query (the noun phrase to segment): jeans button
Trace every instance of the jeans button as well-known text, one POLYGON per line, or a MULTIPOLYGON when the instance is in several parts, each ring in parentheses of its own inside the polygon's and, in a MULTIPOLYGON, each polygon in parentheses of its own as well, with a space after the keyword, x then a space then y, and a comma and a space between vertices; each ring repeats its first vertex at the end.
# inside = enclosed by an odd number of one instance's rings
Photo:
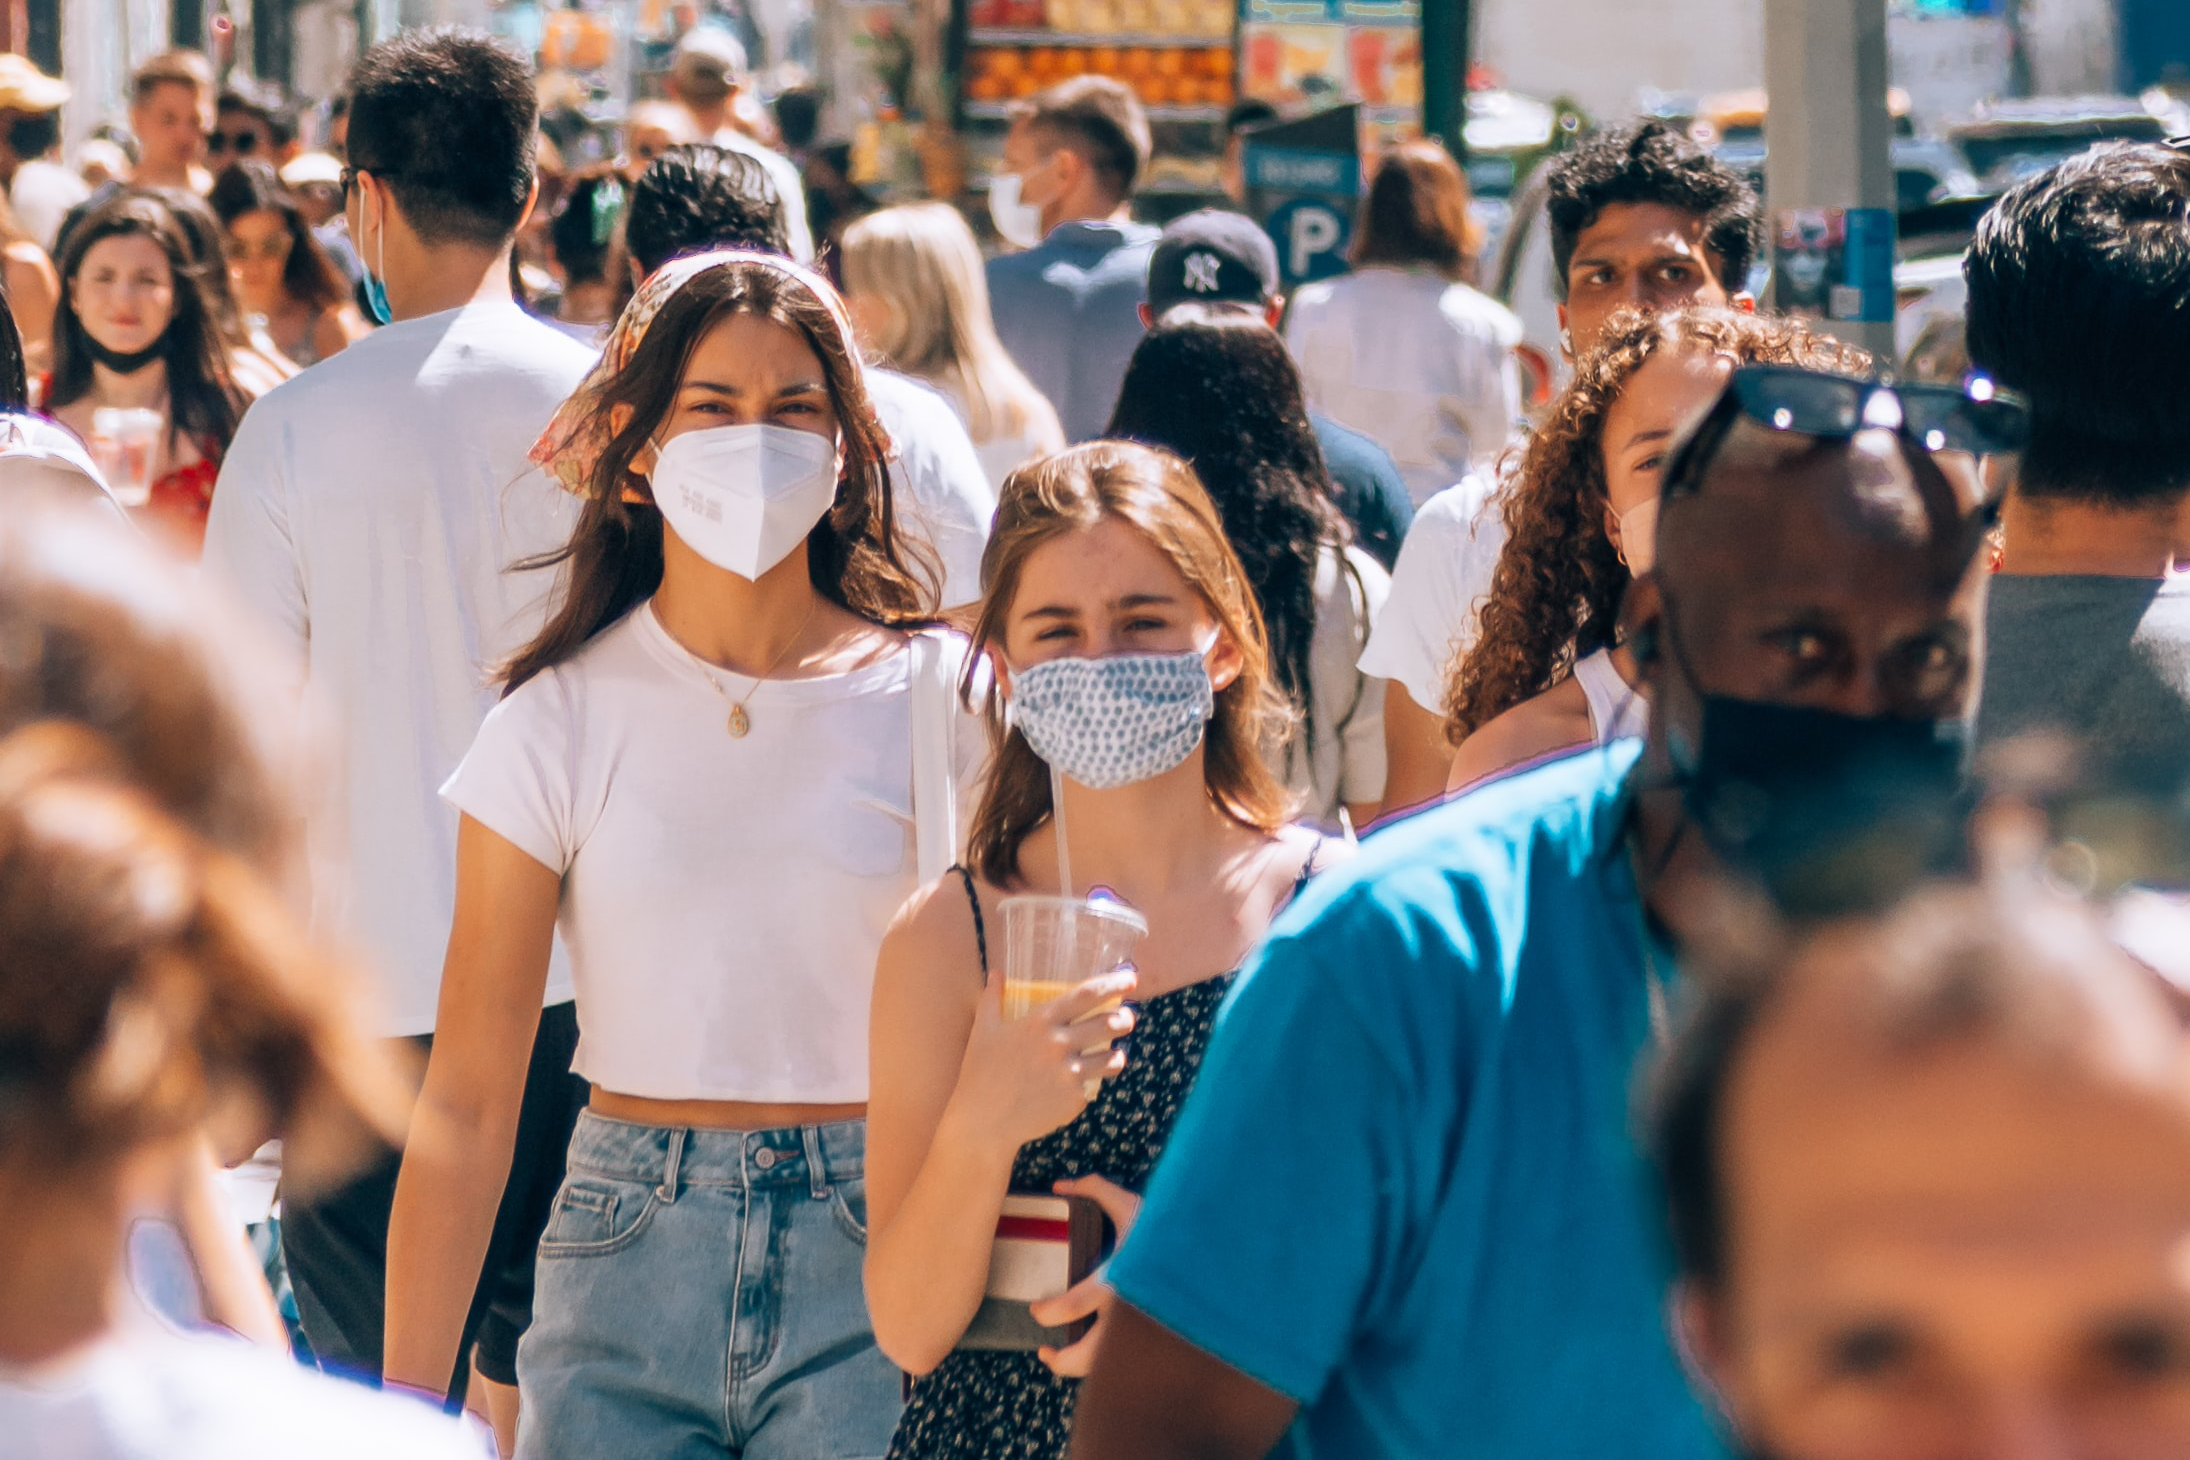
POLYGON ((771 1148, 762 1147, 755 1155, 753 1159, 756 1167, 763 1171, 770 1170, 777 1162, 777 1153, 771 1148))

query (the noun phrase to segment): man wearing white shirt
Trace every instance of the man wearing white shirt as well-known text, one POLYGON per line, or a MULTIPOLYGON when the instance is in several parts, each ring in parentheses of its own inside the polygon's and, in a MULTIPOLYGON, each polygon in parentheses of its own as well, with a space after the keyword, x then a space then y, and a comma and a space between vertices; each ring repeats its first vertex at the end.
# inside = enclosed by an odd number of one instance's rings
POLYGON ((722 147, 754 158, 765 166, 781 197, 790 255, 802 263, 812 262, 815 252, 808 221, 803 180, 796 165, 783 155, 759 143, 736 125, 733 106, 749 83, 745 50, 736 37, 719 27, 699 24, 688 31, 675 46, 666 80, 669 92, 691 116, 700 137, 722 147))
MULTIPOLYGON (((367 52, 352 77, 346 189, 349 227, 368 271, 367 293, 391 322, 337 357, 268 393, 248 411, 223 465, 205 540, 206 570, 244 598, 296 657, 313 697, 335 717, 343 737, 326 825, 314 827, 314 923, 375 956, 392 1036, 430 1037, 453 908, 456 816, 437 796, 494 701, 494 668, 543 624, 553 576, 510 569, 567 541, 577 503, 528 466, 531 442, 592 362, 589 351, 525 314, 510 298, 510 243, 534 196, 535 104, 531 66, 481 32, 407 31, 367 52)), ((520 1124, 518 1157, 473 1311, 483 1376, 513 1384, 515 1339, 529 1317, 529 1266, 584 1087, 567 1074, 576 1033, 567 968, 557 956, 520 1124)), ((324 1364, 377 1375, 382 1337, 386 1225, 396 1169, 392 1160, 340 1191, 285 1211, 284 1242, 306 1332, 324 1364)))

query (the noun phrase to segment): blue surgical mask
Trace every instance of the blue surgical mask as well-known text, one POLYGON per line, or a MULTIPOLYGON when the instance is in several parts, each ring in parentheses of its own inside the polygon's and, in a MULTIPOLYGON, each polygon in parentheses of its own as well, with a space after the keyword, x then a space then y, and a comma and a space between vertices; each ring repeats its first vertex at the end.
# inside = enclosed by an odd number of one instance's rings
POLYGON ((1090 789, 1109 789, 1154 777, 1182 764, 1201 742, 1214 709, 1214 690, 1201 649, 1175 652, 1118 654, 1099 658, 1060 658, 1032 665, 1012 676, 1009 718, 1038 756, 1055 771, 1090 789))
POLYGON ((365 294, 368 313, 376 325, 385 326, 394 322, 384 282, 384 219, 381 229, 376 232, 376 261, 381 267, 366 266, 365 294))

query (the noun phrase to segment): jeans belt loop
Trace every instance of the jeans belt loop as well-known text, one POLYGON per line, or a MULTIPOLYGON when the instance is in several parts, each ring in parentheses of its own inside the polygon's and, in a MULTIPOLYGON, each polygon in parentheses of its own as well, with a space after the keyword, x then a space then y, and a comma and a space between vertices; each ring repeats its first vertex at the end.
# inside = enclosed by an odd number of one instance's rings
POLYGON ((677 1196, 682 1158, 689 1132, 683 1127, 671 1129, 662 1181, 657 1193, 664 1203, 673 1204, 677 1196))
POLYGON ((826 1177, 821 1133, 818 1126, 809 1124, 800 1127, 801 1140, 809 1174, 810 1194, 816 1201, 826 1199, 831 1193, 831 1186, 826 1177))

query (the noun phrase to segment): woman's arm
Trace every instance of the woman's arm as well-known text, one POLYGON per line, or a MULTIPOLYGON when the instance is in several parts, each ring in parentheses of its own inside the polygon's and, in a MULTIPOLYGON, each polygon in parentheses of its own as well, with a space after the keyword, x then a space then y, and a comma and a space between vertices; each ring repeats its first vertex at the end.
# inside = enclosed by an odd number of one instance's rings
POLYGON ((188 1142, 179 1160, 173 1215, 197 1277, 205 1317, 249 1340, 287 1352, 289 1338, 262 1268, 220 1186, 219 1168, 210 1142, 202 1137, 188 1142))
POLYGON ((27 371, 34 377, 51 366, 50 342, 60 291, 55 267, 34 244, 7 250, 4 273, 9 305, 22 338, 27 371))
POLYGON ((866 1160, 869 1233, 864 1282, 877 1341, 889 1358, 913 1374, 927 1373, 949 1353, 978 1311, 985 1288, 994 1232, 1019 1146, 1073 1119, 1088 1101, 1082 1074, 1117 1073, 1124 1055, 1088 1058, 1081 1072, 1078 1051, 1106 1044, 1132 1027, 1128 1010, 1089 1015, 1098 1004, 1131 995, 1130 973, 1099 977, 1020 1020, 1007 1020, 1001 1010, 1000 977, 983 989, 971 914, 955 875, 915 895, 885 938, 879 955, 870 1035, 871 1071, 866 1160))
POLYGON ((323 360, 336 353, 368 332, 367 326, 353 306, 346 303, 337 307, 321 311, 312 322, 312 344, 317 358, 323 360))
POLYGON ((1441 713, 1417 704, 1399 680, 1386 681, 1383 705, 1383 720, 1387 763, 1384 799, 1377 818, 1384 819, 1442 798, 1452 763, 1453 748, 1445 738, 1441 713))
POLYGON ((445 1394, 464 1356, 458 1352, 462 1329, 477 1286, 509 1170, 530 1052, 537 1030, 560 895, 561 876, 467 815, 461 819, 457 855, 457 900, 438 1007, 433 1049, 406 1143, 389 1227, 384 1368, 388 1382, 445 1394))

